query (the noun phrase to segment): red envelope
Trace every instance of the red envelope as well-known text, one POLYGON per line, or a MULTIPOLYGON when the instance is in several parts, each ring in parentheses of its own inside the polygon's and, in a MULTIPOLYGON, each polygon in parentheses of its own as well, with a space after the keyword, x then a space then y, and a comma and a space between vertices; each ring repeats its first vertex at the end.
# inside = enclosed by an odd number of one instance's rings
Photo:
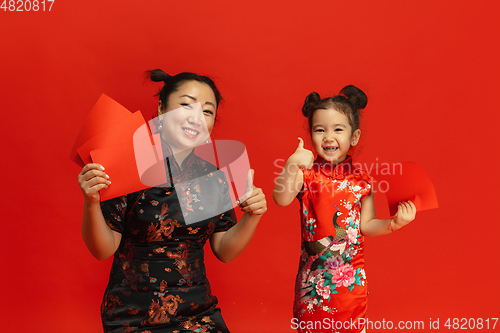
MULTIPOLYGON (((132 114, 130 113, 124 118, 120 119, 120 121, 102 131, 85 142, 82 146, 77 149, 78 154, 85 164, 93 162, 91 160, 90 152, 97 149, 128 143, 132 146, 132 139, 135 132, 138 128, 146 123, 140 111, 138 111, 132 114)), ((103 164, 106 168, 108 167, 103 164)))
POLYGON ((85 165, 77 153, 78 148, 85 144, 91 138, 107 129, 131 114, 130 111, 103 93, 89 114, 78 136, 70 153, 70 159, 82 167, 85 165))
POLYGON ((101 201, 103 201, 144 189, 148 187, 141 182, 137 169, 132 140, 128 143, 106 147, 91 151, 90 154, 94 163, 98 163, 104 166, 106 174, 111 178, 108 179, 112 182, 107 189, 100 190, 101 201))
POLYGON ((412 201, 415 205, 418 211, 438 208, 438 202, 434 187, 429 177, 421 167, 412 162, 403 162, 401 170, 395 174, 383 175, 375 175, 374 177, 378 183, 378 187, 379 191, 384 190, 386 195, 391 217, 397 213, 397 203, 403 201, 412 201))

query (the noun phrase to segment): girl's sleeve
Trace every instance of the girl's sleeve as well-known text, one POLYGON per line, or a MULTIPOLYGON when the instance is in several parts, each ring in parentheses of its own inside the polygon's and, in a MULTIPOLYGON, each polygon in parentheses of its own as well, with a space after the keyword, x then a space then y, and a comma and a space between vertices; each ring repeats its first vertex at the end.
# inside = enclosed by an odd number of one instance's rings
POLYGON ((124 233, 124 226, 125 216, 127 205, 127 196, 123 196, 101 202, 101 210, 105 220, 108 226, 113 230, 120 233, 124 233))
POLYGON ((222 208, 223 213, 218 216, 218 220, 214 232, 218 232, 227 231, 237 223, 237 220, 229 192, 228 183, 223 173, 222 172, 221 187, 221 191, 223 203, 222 204, 223 210, 222 208))
POLYGON ((304 194, 304 192, 307 188, 308 190, 308 184, 309 178, 311 171, 310 169, 300 168, 298 168, 302 171, 303 175, 303 182, 302 187, 298 193, 297 194, 296 198, 299 200, 301 200, 301 199, 304 194))
POLYGON ((373 177, 372 177, 367 173, 365 171, 361 171, 361 175, 360 184, 362 185, 364 189, 363 193, 363 197, 367 196, 371 194, 373 189, 373 177))

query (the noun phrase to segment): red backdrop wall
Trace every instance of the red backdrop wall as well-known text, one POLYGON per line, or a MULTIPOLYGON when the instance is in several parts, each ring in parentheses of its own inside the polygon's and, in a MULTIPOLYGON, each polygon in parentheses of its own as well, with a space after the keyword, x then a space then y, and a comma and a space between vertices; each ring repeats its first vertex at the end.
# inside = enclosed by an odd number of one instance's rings
MULTIPOLYGON (((55 1, 50 12, 15 12, 0 10, 1 135, 2 174, 1 271, 2 325, 5 332, 101 332, 99 308, 109 271, 110 261, 98 262, 86 249, 80 234, 83 199, 76 181, 80 169, 67 158, 83 120, 102 92, 107 94, 132 111, 141 110, 148 117, 156 108, 156 85, 143 82, 143 71, 159 67, 170 73, 193 71, 213 76, 226 98, 213 133, 214 138, 244 141, 255 173, 255 182, 268 195, 268 210, 247 250, 231 264, 222 264, 207 250, 208 274, 228 326, 235 332, 289 332, 292 315, 293 288, 300 248, 300 237, 297 202, 284 209, 272 203, 273 182, 283 161, 295 150, 298 135, 308 137, 300 111, 304 97, 312 91, 331 96, 347 84, 358 85, 370 99, 362 120, 361 150, 354 155, 357 161, 368 164, 413 161, 424 168, 434 183, 441 208, 418 213, 416 221, 396 234, 366 240, 366 267, 369 283, 369 320, 425 321, 440 319, 442 329, 446 318, 499 318, 497 301, 500 296, 497 238, 500 227, 495 208, 498 201, 498 103, 496 98, 500 85, 498 5, 495 1, 362 1, 222 1, 89 1, 55 1)), ((383 195, 376 198, 379 217, 388 217, 383 195)))

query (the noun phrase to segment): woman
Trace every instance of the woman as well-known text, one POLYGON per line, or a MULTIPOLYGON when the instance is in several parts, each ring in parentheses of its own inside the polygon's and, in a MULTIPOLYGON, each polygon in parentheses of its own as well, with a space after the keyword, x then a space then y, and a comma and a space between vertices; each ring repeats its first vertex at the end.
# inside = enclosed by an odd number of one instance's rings
POLYGON ((159 94, 158 119, 168 183, 100 203, 99 191, 113 185, 100 164, 88 164, 82 169, 78 179, 84 198, 82 233, 84 241, 90 252, 101 261, 115 254, 101 309, 104 332, 140 332, 144 333, 189 331, 198 332, 229 332, 217 307, 217 298, 211 294, 209 283, 205 275, 203 246, 208 238, 214 255, 221 261, 228 262, 237 257, 249 242, 262 215, 267 209, 265 197, 261 189, 253 187, 253 170, 250 182, 251 195, 240 205, 244 214, 237 224, 230 200, 227 181, 221 172, 212 165, 194 154, 194 147, 211 133, 221 96, 211 78, 189 73, 181 73, 171 77, 159 69, 148 72, 153 81, 163 81, 164 85, 159 94), (198 106, 203 112, 193 112, 198 106))

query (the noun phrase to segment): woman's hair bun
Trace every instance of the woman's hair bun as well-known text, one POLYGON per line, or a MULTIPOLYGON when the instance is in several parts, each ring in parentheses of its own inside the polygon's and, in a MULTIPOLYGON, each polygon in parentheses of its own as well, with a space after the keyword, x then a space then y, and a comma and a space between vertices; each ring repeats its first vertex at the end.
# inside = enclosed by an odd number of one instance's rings
POLYGON ((360 89, 352 85, 348 85, 341 90, 340 93, 341 94, 347 97, 349 101, 356 109, 356 110, 363 109, 366 107, 367 103, 367 97, 365 93, 360 89))
POLYGON ((171 76, 166 73, 160 69, 156 69, 154 70, 149 70, 146 72, 148 77, 153 81, 156 82, 165 81, 171 77, 171 76))
POLYGON ((309 116, 311 109, 310 107, 319 102, 320 100, 321 102, 321 98, 319 94, 315 92, 311 92, 306 98, 302 109, 302 112, 305 117, 309 117, 309 116))

